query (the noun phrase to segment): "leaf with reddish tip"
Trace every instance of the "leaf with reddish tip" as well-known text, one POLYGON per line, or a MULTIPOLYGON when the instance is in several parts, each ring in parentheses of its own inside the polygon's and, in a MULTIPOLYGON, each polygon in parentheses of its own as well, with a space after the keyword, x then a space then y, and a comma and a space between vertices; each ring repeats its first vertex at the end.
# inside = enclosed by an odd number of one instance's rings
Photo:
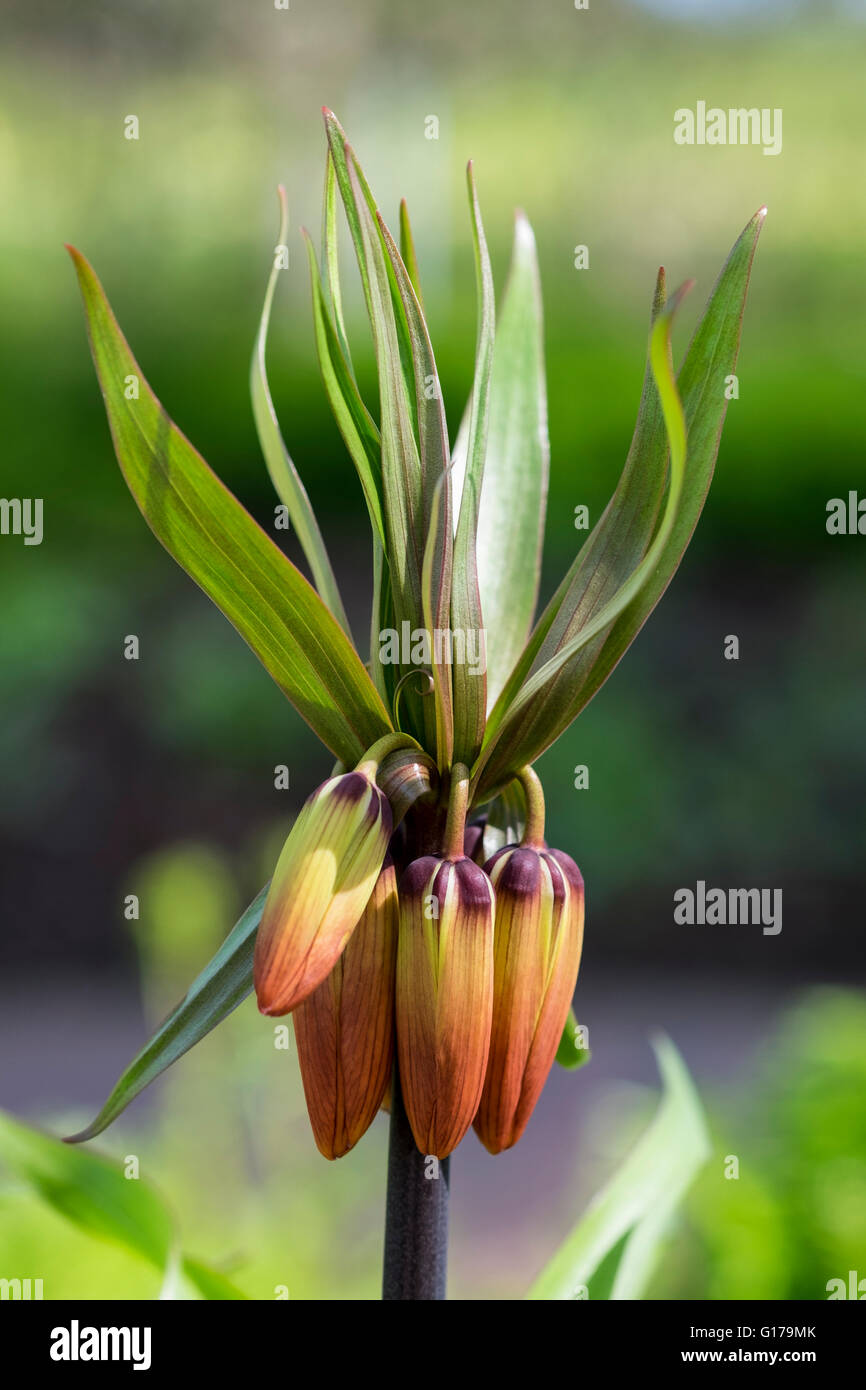
MULTIPOLYGON (((351 637, 348 622, 321 532, 307 493, 283 439, 269 385, 266 367, 266 346, 273 300, 280 269, 278 256, 275 252, 268 283, 251 365, 250 384, 253 413, 260 444, 274 488, 286 507, 312 573, 318 591, 346 633, 351 637)), ((281 211, 278 246, 285 246, 288 227, 288 208, 285 190, 281 185, 278 190, 281 211)))
POLYGON ((406 200, 402 199, 400 206, 400 252, 422 313, 424 308, 416 250, 406 200))
MULTIPOLYGON (((526 650, 492 713, 485 747, 475 773, 477 799, 495 792, 516 769, 535 760, 565 730, 612 671, 652 611, 676 571, 701 512, 713 471, 726 410, 725 379, 735 368, 752 263, 765 212, 762 208, 745 228, 726 261, 690 345, 677 380, 688 432, 688 456, 681 498, 671 531, 656 565, 640 591, 610 625, 572 656, 534 698, 512 712, 530 669, 535 673, 559 654, 606 606, 650 548, 664 496, 667 467, 665 430, 657 390, 646 380, 634 439, 618 490, 536 627, 526 650)), ((659 309, 661 286, 654 305, 654 315, 659 309)))
POLYGON ((323 285, 310 235, 303 232, 309 260, 313 305, 314 326, 319 365, 332 413, 357 471, 372 524, 377 535, 384 543, 384 527, 381 490, 380 434, 360 395, 342 348, 336 325, 329 312, 323 285))
MULTIPOLYGON (((408 272, 387 228, 379 215, 379 227, 403 305, 409 330, 415 377, 415 393, 421 470, 424 481, 424 518, 428 527, 422 564, 422 608, 426 630, 432 635, 448 630, 451 600, 453 553, 452 494, 447 428, 440 382, 426 323, 408 272)), ((450 765, 453 747, 452 663, 433 641, 431 659, 434 682, 436 719, 436 741, 440 768, 450 765)))
MULTIPOLYGON (((481 609, 489 638, 487 656, 487 706, 492 708, 527 641, 537 602, 548 483, 549 462, 541 290, 534 236, 530 224, 521 212, 516 217, 510 270, 497 323, 491 384, 489 423, 476 540, 476 551, 481 609)), ((469 421, 465 415, 455 447, 454 472, 456 489, 463 474, 469 421)))
MULTIPOLYGON (((486 644, 485 619, 481 603, 476 542, 487 442, 495 330, 495 303, 491 268, 471 161, 466 171, 474 238, 477 290, 477 337, 475 370, 466 438, 465 467, 454 548, 451 617, 451 629, 467 641, 486 644)), ((454 758, 471 766, 481 745, 486 718, 486 671, 471 671, 468 658, 453 664, 454 707, 454 758)))

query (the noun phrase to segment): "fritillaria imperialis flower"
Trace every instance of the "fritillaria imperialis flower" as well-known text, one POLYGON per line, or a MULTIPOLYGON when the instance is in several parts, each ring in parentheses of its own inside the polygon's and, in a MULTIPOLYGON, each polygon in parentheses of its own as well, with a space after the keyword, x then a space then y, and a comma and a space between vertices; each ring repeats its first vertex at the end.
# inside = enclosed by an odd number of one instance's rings
POLYGON ((568 1017, 576 983, 582 946, 584 914, 584 884, 579 870, 568 854, 543 849, 538 828, 528 831, 522 845, 505 847, 492 856, 485 867, 496 893, 493 1017, 488 1065, 480 1105, 474 1121, 475 1130, 489 1151, 495 1154, 513 1145, 522 1135, 551 1069, 568 1017))
MULTIPOLYGON (((95 363, 121 469, 154 533, 223 611, 336 760, 338 769, 305 803, 287 839, 271 880, 159 1036, 192 1046, 253 987, 263 1014, 293 1013, 303 1079, 316 1142, 327 1157, 344 1155, 368 1127, 385 1093, 395 1050, 394 1080, 420 1151, 444 1158, 472 1126, 493 1153, 517 1142, 538 1099, 567 1019, 581 953, 584 885, 574 861, 543 843, 543 797, 531 766, 570 726, 621 658, 669 583, 697 521, 711 478, 728 400, 720 386, 735 369, 746 289, 765 208, 746 226, 723 268, 677 376, 672 365, 671 326, 683 290, 668 298, 662 270, 652 300, 647 364, 635 431, 618 487, 544 610, 536 616, 548 471, 541 301, 534 237, 527 218, 517 214, 509 282, 498 314, 474 174, 467 171, 479 304, 475 373, 463 428, 452 446, 422 298, 414 240, 404 204, 395 242, 340 125, 328 110, 322 266, 307 236, 316 342, 326 394, 356 471, 373 532, 373 610, 368 651, 356 647, 321 531, 280 431, 266 373, 264 346, 282 257, 273 262, 250 373, 254 414, 266 464, 308 561, 312 584, 211 472, 153 394, 86 259, 73 249, 95 363), (379 379, 378 402, 364 400, 343 314, 336 216, 340 199, 360 271, 379 379), (422 635, 425 670, 403 641, 382 646, 382 634, 422 635)), ((98 1133, 145 1083, 125 1077, 87 1134, 98 1133)), ((176 1044, 158 1041, 139 1071, 149 1078, 178 1054, 176 1044)), ((280 249, 288 231, 285 193, 281 190, 280 249)))
POLYGON ((469 770, 458 764, 452 771, 452 791, 442 855, 426 855, 412 861, 401 878, 396 1007, 399 1073, 405 1107, 419 1151, 442 1159, 451 1153, 470 1127, 479 1104, 487 1064, 493 1000, 494 891, 484 870, 462 853, 469 770))

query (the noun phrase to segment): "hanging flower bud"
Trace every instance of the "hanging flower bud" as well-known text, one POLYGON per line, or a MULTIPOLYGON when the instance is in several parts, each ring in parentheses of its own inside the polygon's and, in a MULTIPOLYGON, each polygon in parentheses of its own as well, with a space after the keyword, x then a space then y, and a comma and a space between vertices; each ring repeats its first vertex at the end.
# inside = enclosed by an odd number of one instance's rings
POLYGON ((285 1015, 304 1000, 327 978, 364 910, 380 870, 391 834, 392 818, 389 803, 368 774, 364 768, 329 779, 310 796, 298 816, 278 860, 257 935, 254 958, 254 983, 260 1012, 270 1015, 285 1015))
POLYGON ((493 993, 493 943, 494 893, 485 871, 465 857, 454 860, 428 856, 411 862, 401 880, 396 1004, 399 1071, 404 1103, 416 1145, 423 1154, 444 1158, 456 1147, 468 1129, 479 1104, 487 1064, 493 993))
POLYGON ((389 854, 385 860, 362 916, 327 978, 294 1010, 293 1021, 307 1106, 317 1147, 326 1158, 336 1159, 347 1153, 367 1130, 382 1103, 390 1081, 394 1047, 394 988, 399 918, 396 873, 389 854))
POLYGON ((490 1052, 482 1097, 474 1125, 483 1144, 494 1155, 515 1144, 520 1137, 539 1098, 555 1056, 574 993, 582 945, 584 909, 584 883, 575 862, 562 852, 524 846, 508 846, 497 852, 485 866, 496 893, 496 927, 494 949, 494 1000, 490 1052))
POLYGON ((464 855, 483 867, 487 857, 484 851, 484 837, 489 818, 485 815, 475 819, 466 826, 464 834, 464 855))

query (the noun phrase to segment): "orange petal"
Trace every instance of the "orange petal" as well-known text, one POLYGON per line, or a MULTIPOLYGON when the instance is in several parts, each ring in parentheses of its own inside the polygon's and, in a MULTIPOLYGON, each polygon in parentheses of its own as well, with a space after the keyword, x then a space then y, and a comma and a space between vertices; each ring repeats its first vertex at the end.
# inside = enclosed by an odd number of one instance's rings
POLYGON ((374 1119, 390 1082, 394 1047, 394 991, 399 913, 395 869, 387 856, 366 907, 341 956, 324 982, 294 1011, 293 1019, 307 1106, 317 1146, 324 1156, 331 1159, 342 1157, 357 1143, 374 1119))
POLYGON ((371 894, 386 851, 391 829, 391 809, 377 786, 360 773, 350 773, 326 781, 305 803, 282 850, 273 878, 257 936, 254 957, 254 983, 260 1012, 271 1015, 285 1014, 302 1002, 330 973, 358 921, 371 894))
POLYGON ((397 1032, 401 1090, 415 1142, 422 1153, 444 1158, 457 1146, 472 1122, 481 1097, 489 1046, 493 990, 493 934, 494 894, 488 878, 471 860, 444 861, 429 856, 408 866, 400 885, 401 918, 397 973, 397 1032))

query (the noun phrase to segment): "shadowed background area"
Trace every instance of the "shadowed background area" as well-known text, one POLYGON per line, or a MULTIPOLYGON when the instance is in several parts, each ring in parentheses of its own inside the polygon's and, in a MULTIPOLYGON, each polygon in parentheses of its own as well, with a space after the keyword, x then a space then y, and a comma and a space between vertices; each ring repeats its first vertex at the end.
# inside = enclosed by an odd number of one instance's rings
MULTIPOLYGON (((591 1033, 592 1064, 575 1075, 554 1074, 522 1145, 494 1161, 469 1137, 453 1163, 454 1293, 466 1297, 517 1297, 647 1116, 655 1080, 647 1034, 661 1027, 678 1043, 710 1108, 717 1148, 657 1281, 654 1297, 814 1297, 861 1258, 866 1225, 863 955, 863 537, 826 534, 826 502, 865 485, 863 443, 866 186, 862 180, 864 15, 861 5, 624 3, 575 10, 570 4, 345 3, 233 4, 83 1, 64 13, 39 2, 6 14, 0 88, 0 302, 4 327, 2 496, 44 498, 44 543, 0 536, 1 1104, 61 1131, 90 1115, 153 1022, 176 1000, 269 873, 292 816, 331 762, 231 628, 149 535, 115 465, 64 240, 92 259, 146 376, 176 422, 265 527, 276 502, 257 447, 247 389, 249 359, 278 227, 276 183, 289 190, 290 266, 279 282, 268 357, 281 427, 321 521, 357 638, 366 630, 370 561, 362 497, 318 380, 301 224, 318 234, 325 145, 319 107, 335 108, 392 225, 402 195, 412 211, 426 306, 453 432, 471 384, 475 325, 474 273, 463 167, 472 156, 499 290, 507 267, 514 206, 523 206, 536 231, 543 288, 552 463, 542 594, 549 595, 583 539, 572 522, 578 503, 597 519, 618 478, 634 425, 655 271, 698 280, 675 332, 678 357, 733 239, 759 205, 768 204, 717 472, 695 539, 668 595, 599 696, 542 762, 551 840, 578 859, 588 886, 588 938, 576 1004, 591 1033), (675 145, 674 110, 708 104, 783 109, 783 151, 675 145), (672 894, 696 883, 783 889, 783 930, 675 924, 672 894), (742 1159, 738 1184, 721 1178, 726 1154, 742 1159), (140 894, 140 921, 123 920, 126 894, 140 894), (274 790, 274 765, 289 765, 291 790, 274 790), (141 659, 123 660, 123 637, 135 633, 141 659), (740 639, 739 661, 723 659, 728 634, 740 639), (138 116, 140 139, 124 139, 126 116, 138 116), (575 270, 575 246, 589 247, 589 269, 575 270), (575 789, 575 766, 589 767, 589 789, 575 789)), ((201 1247, 258 1298, 287 1283, 294 1297, 375 1297, 384 1183, 384 1119, 345 1162, 326 1166, 310 1138, 295 1062, 249 1003, 99 1142, 114 1156, 134 1150, 180 1211, 201 1247)), ((1 1192, 0 1274, 45 1270, 47 1296, 148 1292, 152 1275, 1 1192)), ((348 330, 369 402, 377 398, 369 332, 345 237, 348 330)))

